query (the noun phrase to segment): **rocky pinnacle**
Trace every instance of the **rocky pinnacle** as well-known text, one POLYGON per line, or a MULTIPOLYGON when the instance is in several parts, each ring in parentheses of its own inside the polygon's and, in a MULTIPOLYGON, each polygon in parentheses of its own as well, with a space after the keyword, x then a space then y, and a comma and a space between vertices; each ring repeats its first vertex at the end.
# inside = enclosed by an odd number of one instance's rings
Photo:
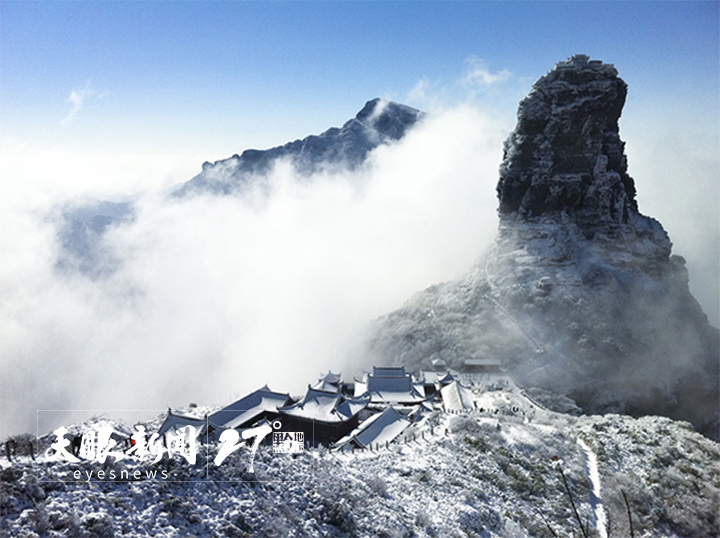
POLYGON ((625 413, 637 416, 658 414, 689 422, 712 439, 720 439, 720 332, 711 325, 688 288, 689 274, 683 258, 672 253, 672 242, 659 221, 638 212, 634 182, 628 174, 623 142, 619 138, 618 122, 628 90, 612 65, 589 60, 587 56, 573 56, 539 79, 528 96, 519 105, 518 124, 507 140, 497 188, 500 219, 497 239, 465 276, 453 282, 435 285, 412 297, 403 307, 382 319, 368 348, 368 356, 414 369, 430 368, 436 359, 442 359, 450 368, 463 369, 468 361, 489 359, 501 363, 518 384, 571 398, 585 413, 625 413))
POLYGON ((506 141, 497 190, 501 216, 514 214, 526 220, 542 217, 570 217, 589 239, 598 231, 611 235, 628 223, 633 213, 637 214, 634 182, 628 174, 624 146, 619 136, 618 123, 626 97, 627 86, 612 65, 590 60, 586 55, 577 55, 561 63, 535 83, 531 92, 519 105, 517 127, 506 141))

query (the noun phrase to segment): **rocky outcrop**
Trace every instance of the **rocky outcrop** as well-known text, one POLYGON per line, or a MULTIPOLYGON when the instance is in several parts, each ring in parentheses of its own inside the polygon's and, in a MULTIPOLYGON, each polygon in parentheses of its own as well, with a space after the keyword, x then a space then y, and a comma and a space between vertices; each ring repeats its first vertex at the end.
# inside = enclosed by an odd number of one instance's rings
POLYGON ((720 336, 689 291, 684 259, 671 254, 672 244, 660 223, 639 212, 617 125, 628 90, 613 66, 576 55, 538 80, 529 96, 520 103, 517 126, 506 142, 497 188, 500 222, 496 242, 464 279, 431 287, 379 322, 368 351, 373 360, 396 361, 412 368, 428 367, 436 357, 459 369, 467 359, 499 358, 521 383, 572 397, 586 412, 620 412, 636 415, 659 414, 690 421, 705 434, 718 439, 718 404, 720 397, 720 336))

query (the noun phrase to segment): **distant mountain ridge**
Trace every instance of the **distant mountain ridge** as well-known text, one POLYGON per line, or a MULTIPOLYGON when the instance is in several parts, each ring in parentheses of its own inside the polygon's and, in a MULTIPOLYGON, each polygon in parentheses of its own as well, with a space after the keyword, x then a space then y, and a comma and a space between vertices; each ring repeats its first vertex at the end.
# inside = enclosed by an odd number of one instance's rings
POLYGON ((423 117, 423 113, 413 108, 380 98, 376 98, 367 102, 354 118, 350 119, 340 128, 331 128, 319 135, 314 135, 266 150, 249 149, 238 155, 211 163, 207 162, 203 164, 202 172, 173 192, 174 196, 181 197, 199 193, 228 194, 240 190, 255 178, 267 174, 278 159, 289 159, 297 171, 306 176, 324 167, 342 166, 352 170, 364 162, 369 152, 382 144, 399 140, 423 117))
MULTIPOLYGON (((218 196, 240 194, 251 185, 263 183, 274 165, 281 159, 288 159, 300 175, 307 176, 323 168, 354 169, 361 165, 371 151, 379 146, 400 140, 415 125, 424 117, 424 113, 408 106, 380 98, 376 98, 367 102, 357 114, 340 128, 333 127, 318 135, 311 135, 284 145, 264 150, 248 149, 227 159, 204 163, 199 174, 173 191, 171 197, 177 199, 203 194, 218 196)), ((114 272, 121 263, 105 240, 106 234, 111 228, 134 222, 136 210, 132 202, 95 201, 62 208, 58 221, 58 236, 60 247, 55 269, 64 272, 76 272, 93 279, 106 277, 114 272)))

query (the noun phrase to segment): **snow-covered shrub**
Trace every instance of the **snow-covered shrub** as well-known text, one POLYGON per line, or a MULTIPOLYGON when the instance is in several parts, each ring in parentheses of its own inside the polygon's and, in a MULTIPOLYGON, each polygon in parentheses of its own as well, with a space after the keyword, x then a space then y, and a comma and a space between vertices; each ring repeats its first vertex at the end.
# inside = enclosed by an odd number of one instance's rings
POLYGON ((22 473, 11 467, 0 472, 0 516, 4 516, 11 513, 16 513, 20 511, 20 500, 18 496, 17 488, 12 482, 20 478, 22 473))
POLYGON ((80 524, 80 520, 74 510, 66 510, 60 511, 56 510, 49 513, 48 518, 51 529, 55 531, 62 531, 62 535, 67 538, 75 538, 80 537, 83 533, 80 524))
POLYGON ((378 475, 373 475, 366 482, 369 488, 377 495, 381 497, 388 497, 388 486, 386 480, 382 476, 378 475))
POLYGON ((355 513, 357 508, 362 506, 368 502, 367 495, 352 488, 345 482, 337 479, 337 475, 325 473, 325 469, 317 469, 310 486, 316 493, 312 503, 317 508, 309 508, 318 520, 338 528, 341 532, 350 533, 356 532, 357 524, 355 513), (361 499, 360 495, 365 495, 361 499))
POLYGON ((89 537, 96 538, 109 538, 114 536, 115 534, 112 518, 107 513, 93 512, 82 517, 81 523, 89 537))
POLYGON ((418 510, 415 516, 415 525, 420 528, 426 530, 430 528, 432 524, 432 520, 426 510, 421 508, 422 509, 418 510))
POLYGON ((478 421, 470 416, 464 415, 452 417, 449 423, 449 429, 451 433, 459 433, 463 432, 474 433, 478 433, 482 431, 478 421))
POLYGON ((3 443, 3 447, 6 448, 10 445, 12 447, 13 457, 20 456, 37 456, 37 444, 36 437, 28 433, 25 433, 8 437, 3 443))
POLYGON ((424 424, 430 427, 437 427, 444 421, 444 415, 441 411, 437 411, 437 410, 430 413, 425 419, 424 424))
POLYGON ((522 495, 524 497, 534 490, 534 482, 529 474, 519 465, 510 462, 505 469, 505 473, 510 479, 509 483, 511 488, 522 495))
POLYGON ((159 503, 159 510, 169 515, 171 519, 183 525, 190 524, 197 524, 202 522, 202 518, 196 509, 194 502, 189 497, 183 498, 174 495, 170 495, 166 498, 162 499, 159 503))
POLYGON ((455 527, 451 525, 446 524, 444 527, 439 530, 438 535, 444 538, 467 538, 468 534, 459 530, 455 527))
POLYGON ((23 476, 23 472, 20 468, 16 467, 9 467, 1 470, 0 473, 0 481, 7 483, 11 483, 17 481, 23 476))
POLYGON ((426 469, 422 469, 414 473, 414 479, 423 484, 430 484, 433 480, 432 472, 426 469))
POLYGON ((386 527, 380 528, 375 531, 375 538, 410 538, 414 536, 414 532, 411 530, 401 526, 400 527, 394 526, 396 527, 386 527))
POLYGON ((43 503, 38 503, 35 507, 31 514, 30 518, 34 526, 35 530, 39 535, 45 535, 50 528, 50 523, 47 511, 43 503))
POLYGON ((287 521, 283 516, 281 512, 276 510, 267 515, 261 530, 258 536, 264 538, 287 538, 290 534, 290 527, 287 521))
POLYGON ((221 535, 227 538, 246 538, 251 535, 244 530, 241 529, 232 523, 227 521, 220 524, 218 530, 222 533, 221 535))
POLYGON ((346 499, 340 498, 328 499, 325 505, 325 522, 330 524, 336 527, 342 531, 350 533, 355 531, 357 525, 355 519, 352 509, 346 499))
POLYGON ((228 530, 225 531, 227 535, 235 537, 240 536, 245 536, 250 533, 253 529, 250 518, 241 512, 238 511, 234 511, 229 514, 228 530))
POLYGON ((529 536, 523 526, 519 524, 512 520, 507 519, 504 523, 501 535, 502 538, 526 538, 529 536))
POLYGON ((39 537, 41 536, 34 532, 27 530, 22 530, 17 536, 17 538, 41 538, 39 537))
POLYGON ((461 529, 468 534, 474 533, 475 535, 479 535, 487 530, 496 531, 501 527, 502 523, 499 515, 488 506, 482 506, 476 510, 470 509, 459 512, 457 522, 461 529))

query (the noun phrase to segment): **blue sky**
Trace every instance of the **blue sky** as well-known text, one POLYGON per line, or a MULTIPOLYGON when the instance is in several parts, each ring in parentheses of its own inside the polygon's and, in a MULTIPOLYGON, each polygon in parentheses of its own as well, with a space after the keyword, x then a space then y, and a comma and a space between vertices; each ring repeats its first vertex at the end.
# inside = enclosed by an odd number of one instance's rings
POLYGON ((353 115, 365 101, 378 95, 405 102, 419 81, 445 88, 445 99, 465 99, 468 92, 447 90, 467 71, 469 58, 476 58, 491 74, 506 70, 512 75, 491 104, 511 113, 532 82, 558 62, 577 52, 615 64, 631 87, 631 98, 650 108, 664 107, 669 100, 677 108, 701 108, 707 113, 718 115, 718 2, 161 2, 26 2, 4 1, 0 6, 0 108, 3 136, 51 143, 57 141, 86 148, 149 152, 163 150, 222 152, 237 144, 273 145, 336 125, 353 115))
POLYGON ((674 252, 687 258, 691 290, 715 325, 720 325, 720 15, 718 2, 647 1, 523 2, 384 2, 24 1, 0 0, 0 303, 0 339, 3 349, 0 431, 27 431, 40 409, 157 409, 186 404, 188 396, 207 404, 222 403, 271 381, 275 390, 302 391, 318 372, 341 369, 341 360, 356 350, 369 321, 392 311, 420 289, 464 275, 497 233, 495 188, 503 141, 513 128, 518 103, 554 64, 580 52, 615 65, 630 89, 620 125, 641 212, 661 221, 674 243, 674 252), (164 192, 198 173, 204 160, 224 159, 249 147, 267 148, 344 124, 370 99, 381 96, 429 111, 429 119, 399 144, 378 150, 370 169, 298 184, 287 170, 276 171, 277 191, 260 209, 246 199, 200 197, 182 204, 169 203, 164 192), (89 199, 128 199, 137 202, 137 221, 109 232, 106 245, 123 266, 112 278, 97 282, 56 272, 57 213, 89 199))

